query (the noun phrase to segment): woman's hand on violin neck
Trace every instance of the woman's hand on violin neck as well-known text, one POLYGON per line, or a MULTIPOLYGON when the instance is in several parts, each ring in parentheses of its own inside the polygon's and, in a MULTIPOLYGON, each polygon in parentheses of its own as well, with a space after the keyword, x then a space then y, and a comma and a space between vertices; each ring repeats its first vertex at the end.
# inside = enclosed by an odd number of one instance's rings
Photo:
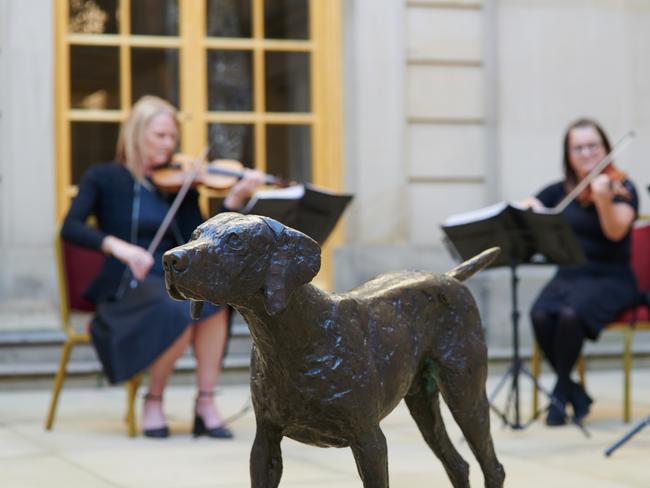
POLYGON ((233 210, 237 210, 241 209, 248 198, 264 183, 266 175, 258 170, 248 169, 244 169, 242 178, 232 187, 224 201, 224 205, 228 208, 233 210))
POLYGON ((146 276, 154 263, 153 256, 143 248, 125 241, 113 236, 107 236, 103 241, 101 247, 102 251, 113 256, 123 263, 127 265, 131 271, 133 275, 138 281, 142 281, 146 276))

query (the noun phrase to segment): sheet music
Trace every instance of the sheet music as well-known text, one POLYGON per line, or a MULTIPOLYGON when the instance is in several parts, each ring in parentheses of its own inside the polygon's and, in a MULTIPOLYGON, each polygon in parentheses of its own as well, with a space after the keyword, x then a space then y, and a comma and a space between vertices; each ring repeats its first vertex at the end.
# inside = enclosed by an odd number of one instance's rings
POLYGON ((304 185, 299 184, 284 188, 261 190, 256 192, 242 210, 242 213, 247 214, 249 213, 259 200, 278 199, 298 200, 304 197, 305 191, 304 185))
POLYGON ((352 195, 340 193, 316 187, 310 184, 306 183, 279 189, 262 190, 255 193, 244 208, 241 213, 268 216, 311 237, 319 243, 323 244, 332 231, 346 207, 352 199, 352 195))
POLYGON ((513 202, 501 202, 473 211, 451 216, 442 225, 442 229, 458 256, 467 259, 490 247, 499 246, 502 251, 501 255, 492 263, 491 267, 502 266, 509 266, 513 264, 539 263, 570 265, 579 264, 585 261, 584 254, 567 221, 554 209, 545 208, 535 211, 513 202))
POLYGON ((498 216, 509 208, 519 211, 527 211, 532 213, 545 215, 558 213, 552 208, 534 209, 525 207, 516 202, 507 202, 503 201, 492 205, 475 210, 450 216, 442 224, 443 227, 461 225, 485 220, 489 218, 498 216))

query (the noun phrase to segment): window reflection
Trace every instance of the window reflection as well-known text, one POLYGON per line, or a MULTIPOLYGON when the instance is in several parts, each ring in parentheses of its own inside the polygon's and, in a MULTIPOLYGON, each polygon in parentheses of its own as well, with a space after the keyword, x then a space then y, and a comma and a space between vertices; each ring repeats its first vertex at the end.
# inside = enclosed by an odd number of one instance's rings
POLYGON ((312 163, 311 158, 312 151, 311 146, 311 126, 272 124, 267 126, 266 136, 267 164, 267 172, 281 177, 287 180, 303 182, 311 182, 312 177, 311 170, 312 163))
POLYGON ((117 13, 117 4, 118 0, 69 0, 69 9, 68 28, 70 33, 105 34, 114 34, 118 32, 117 13))
POLYGON ((136 35, 173 36, 178 35, 178 21, 179 17, 178 4, 178 0, 131 0, 131 33, 136 35))
POLYGON ((206 31, 208 36, 215 37, 226 37, 251 38, 251 25, 252 21, 251 12, 251 0, 208 0, 207 5, 207 20, 206 31))
POLYGON ((309 0, 265 0, 265 37, 273 39, 309 39, 309 0))
POLYGON ((240 161, 247 167, 254 167, 254 137, 253 126, 249 124, 224 124, 217 123, 213 124, 209 124, 208 131, 209 144, 210 148, 208 160, 220 159, 234 159, 240 161))
POLYGON ((120 105, 119 68, 119 51, 117 47, 88 46, 70 46, 70 92, 72 108, 95 109, 119 109, 120 105))
POLYGON ((270 112, 310 112, 310 95, 309 54, 300 52, 268 52, 265 54, 266 64, 266 110, 270 112))
POLYGON ((250 51, 214 51, 207 52, 208 80, 208 108, 212 111, 251 111, 253 107, 252 76, 252 56, 250 51))
POLYGON ((80 182, 81 177, 88 167, 94 163, 104 161, 112 161, 115 156, 115 151, 119 130, 119 123, 88 122, 71 122, 71 141, 72 161, 71 174, 72 184, 76 185, 80 182))
POLYGON ((177 49, 139 48, 133 48, 131 57, 132 81, 132 97, 134 102, 145 94, 155 95, 167 100, 175 106, 179 108, 179 55, 177 49))

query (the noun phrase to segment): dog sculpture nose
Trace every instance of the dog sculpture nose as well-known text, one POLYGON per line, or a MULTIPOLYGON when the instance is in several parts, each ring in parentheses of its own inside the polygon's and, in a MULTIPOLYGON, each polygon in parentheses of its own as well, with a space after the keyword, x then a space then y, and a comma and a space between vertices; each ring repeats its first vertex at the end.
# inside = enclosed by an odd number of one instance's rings
POLYGON ((163 257, 163 265, 165 269, 177 272, 181 272, 188 268, 189 263, 189 259, 186 252, 182 250, 177 249, 173 249, 165 253, 163 257))

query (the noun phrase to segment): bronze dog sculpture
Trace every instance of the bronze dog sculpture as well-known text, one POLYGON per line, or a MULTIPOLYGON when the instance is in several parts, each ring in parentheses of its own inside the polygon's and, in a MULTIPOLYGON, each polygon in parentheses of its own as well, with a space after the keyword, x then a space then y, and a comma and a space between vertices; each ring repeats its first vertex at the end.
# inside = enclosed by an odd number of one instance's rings
POLYGON ((420 272, 405 272, 382 275, 347 293, 330 295, 309 283, 320 268, 320 249, 317 243, 305 235, 268 218, 223 212, 195 229, 191 242, 168 251, 164 256, 167 290, 173 298, 192 300, 193 313, 200 301, 232 305, 247 321, 254 343, 251 362, 251 389, 257 429, 249 463, 252 488, 277 488, 282 472, 281 439, 285 436, 304 443, 322 447, 351 447, 364 487, 388 488, 387 443, 378 423, 404 399, 427 444, 442 462, 454 487, 469 486, 469 467, 450 442, 439 409, 439 393, 443 396, 483 471, 486 487, 502 487, 505 473, 495 454, 490 432, 489 407, 485 392, 487 356, 478 310, 470 293, 461 282, 484 267, 498 254, 498 248, 488 250, 442 275, 420 272))

